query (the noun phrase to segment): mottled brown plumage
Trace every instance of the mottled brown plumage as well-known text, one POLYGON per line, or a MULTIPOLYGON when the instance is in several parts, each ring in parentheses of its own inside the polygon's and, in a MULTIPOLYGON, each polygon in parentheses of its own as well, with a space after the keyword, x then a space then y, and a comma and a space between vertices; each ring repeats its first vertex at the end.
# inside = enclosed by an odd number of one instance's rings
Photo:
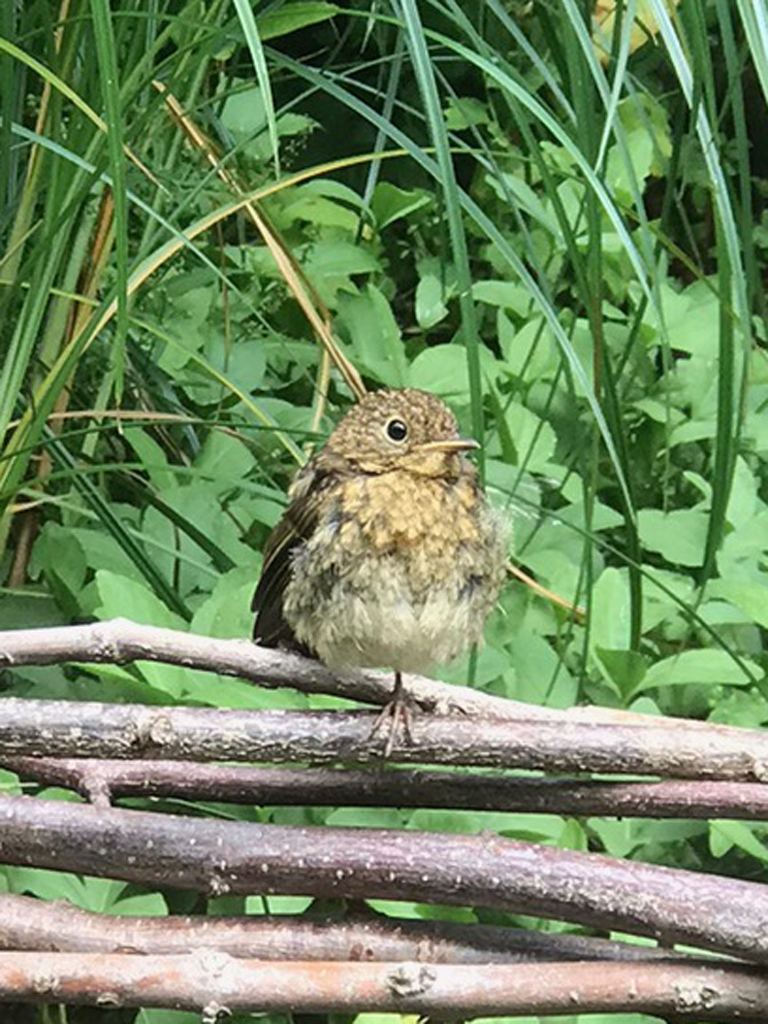
POLYGON ((408 389, 371 392, 343 418, 323 449, 299 472, 289 491, 290 505, 268 540, 261 577, 252 603, 257 616, 253 638, 267 646, 297 647, 319 657, 328 667, 388 667, 395 670, 399 695, 401 672, 423 672, 432 664, 448 661, 482 638, 483 623, 495 603, 505 576, 505 534, 501 521, 487 506, 474 470, 462 454, 477 444, 459 437, 454 416, 440 400, 426 392, 408 389))

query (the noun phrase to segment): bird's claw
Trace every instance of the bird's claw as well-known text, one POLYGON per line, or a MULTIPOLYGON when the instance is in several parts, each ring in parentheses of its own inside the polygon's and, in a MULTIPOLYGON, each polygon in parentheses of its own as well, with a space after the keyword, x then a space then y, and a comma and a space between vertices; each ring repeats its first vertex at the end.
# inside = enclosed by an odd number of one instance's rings
POLYGON ((370 739, 373 739, 387 721, 389 730, 384 749, 384 757, 389 758, 391 754, 401 726, 407 743, 412 744, 414 741, 412 729, 412 710, 407 699, 404 694, 401 692, 385 705, 377 716, 370 733, 370 739))

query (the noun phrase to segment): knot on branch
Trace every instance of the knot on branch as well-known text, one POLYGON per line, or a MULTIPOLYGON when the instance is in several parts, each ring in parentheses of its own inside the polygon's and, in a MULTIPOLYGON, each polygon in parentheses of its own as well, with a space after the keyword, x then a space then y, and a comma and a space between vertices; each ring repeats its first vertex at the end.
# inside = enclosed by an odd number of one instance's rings
POLYGON ((121 640, 122 635, 129 635, 136 626, 133 622, 124 618, 117 618, 109 621, 93 623, 90 627, 93 647, 94 660, 108 664, 119 664, 128 663, 134 660, 134 655, 121 640))
POLYGON ((693 984, 679 984, 675 986, 676 1005, 681 1012, 701 1012, 715 1009, 721 994, 718 990, 708 985, 693 984))
POLYGON ((194 952, 194 957, 198 962, 200 970, 209 978, 216 979, 221 978, 234 962, 234 958, 228 953, 222 950, 210 947, 203 947, 194 952))
POLYGON ((154 748, 161 748, 175 737, 174 726, 168 715, 163 712, 152 710, 141 714, 136 717, 134 731, 131 741, 131 746, 143 750, 150 750, 154 748))
POLYGON ((436 972, 432 967, 422 964, 405 963, 400 965, 394 970, 388 973, 386 980, 387 986, 393 995, 400 998, 411 998, 424 995, 434 985, 436 978, 436 972))

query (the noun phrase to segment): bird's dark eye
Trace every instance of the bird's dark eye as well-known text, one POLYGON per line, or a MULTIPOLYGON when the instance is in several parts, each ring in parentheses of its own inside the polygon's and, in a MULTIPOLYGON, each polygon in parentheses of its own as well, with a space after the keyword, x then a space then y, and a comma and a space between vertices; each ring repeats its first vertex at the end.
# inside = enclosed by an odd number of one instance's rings
POLYGON ((389 421, 386 426, 386 433, 390 440, 397 442, 401 442, 405 440, 408 434, 408 430, 407 425, 401 420, 396 418, 389 421))

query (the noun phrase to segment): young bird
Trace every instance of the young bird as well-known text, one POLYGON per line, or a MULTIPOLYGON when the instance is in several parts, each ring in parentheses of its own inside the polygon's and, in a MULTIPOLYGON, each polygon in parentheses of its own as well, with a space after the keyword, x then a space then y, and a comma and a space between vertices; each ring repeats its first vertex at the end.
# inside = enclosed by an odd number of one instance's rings
POLYGON ((409 725, 402 692, 402 672, 423 673, 430 665, 448 661, 482 638, 484 621, 494 605, 506 575, 506 534, 502 521, 487 505, 474 468, 463 455, 479 446, 476 441, 459 437, 454 415, 437 397, 421 391, 406 389, 371 392, 346 414, 323 447, 297 475, 289 491, 290 504, 267 541, 262 572, 251 606, 256 613, 254 640, 267 647, 282 646, 314 655, 330 668, 385 667, 395 670, 394 696, 384 713, 393 716, 385 754, 389 755, 400 720, 409 725))

